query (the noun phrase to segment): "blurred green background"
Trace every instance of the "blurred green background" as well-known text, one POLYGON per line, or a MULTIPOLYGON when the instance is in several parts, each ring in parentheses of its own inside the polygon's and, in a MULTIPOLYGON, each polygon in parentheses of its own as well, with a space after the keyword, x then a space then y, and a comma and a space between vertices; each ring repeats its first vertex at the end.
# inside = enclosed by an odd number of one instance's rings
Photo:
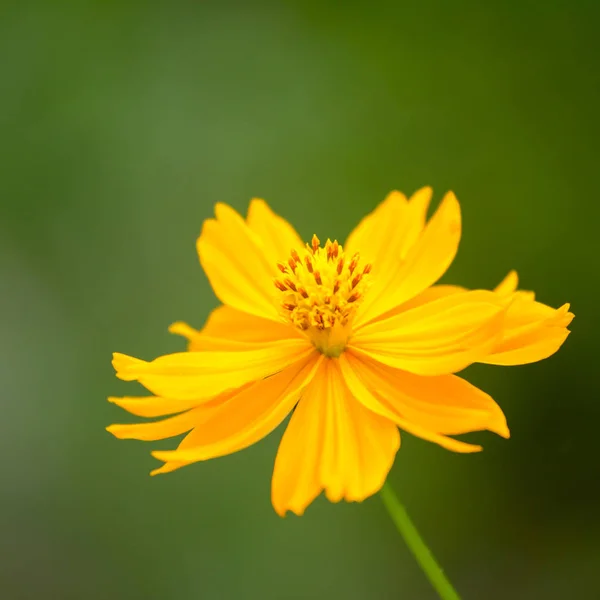
POLYGON ((513 267, 519 271, 523 286, 554 307, 570 300, 575 313, 574 332, 559 354, 540 364, 513 368, 475 367, 467 375, 497 399, 508 416, 513 439, 506 441, 487 433, 468 436, 486 447, 480 455, 456 455, 406 435, 390 479, 464 599, 600 599, 598 420, 600 416, 596 355, 600 325, 597 318, 600 130, 599 4, 591 1, 257 2, 5 2, 0 12, 0 285, 0 371, 4 397, 0 431, 3 464, 0 485, 0 598, 8 600, 322 599, 432 599, 436 597, 375 497, 360 504, 333 505, 320 498, 302 518, 278 518, 270 505, 270 475, 281 429, 249 450, 152 479, 146 473, 157 464, 148 451, 176 443, 119 442, 103 429, 128 417, 104 398, 137 391, 115 378, 109 361, 112 350, 148 358, 184 348, 181 340, 166 333, 167 325, 181 318, 199 327, 217 302, 197 262, 194 240, 216 201, 225 201, 244 212, 251 196, 264 197, 303 234, 341 238, 394 187, 409 192, 430 183, 439 197, 452 188, 463 204, 464 234, 458 258, 444 280, 475 287, 492 287, 513 267))

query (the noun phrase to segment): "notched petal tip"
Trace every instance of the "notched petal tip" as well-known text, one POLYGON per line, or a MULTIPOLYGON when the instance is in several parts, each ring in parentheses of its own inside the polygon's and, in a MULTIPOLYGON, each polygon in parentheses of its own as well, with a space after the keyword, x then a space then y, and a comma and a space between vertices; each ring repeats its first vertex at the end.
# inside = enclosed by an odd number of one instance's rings
POLYGON ((462 226, 460 204, 454 192, 449 191, 444 196, 438 210, 440 214, 445 213, 446 219, 446 226, 450 234, 460 236, 462 226))
POLYGON ((489 431, 495 433, 505 439, 509 439, 511 434, 507 422, 506 416, 500 406, 488 395, 489 400, 488 417, 486 428, 489 431))
POLYGON ((505 277, 496 287, 493 292, 503 295, 507 295, 512 293, 516 291, 518 286, 519 279, 516 270, 511 270, 505 277))
POLYGON ((215 215, 218 221, 234 213, 239 216, 237 212, 230 206, 223 202, 217 202, 214 207, 215 215))
POLYGON ((411 201, 418 195, 433 195, 433 189, 432 187, 427 185, 420 188, 415 191, 411 196, 409 200, 411 201))
POLYGON ((198 331, 194 329, 190 326, 183 322, 179 321, 173 323, 168 327, 168 331, 173 334, 181 336, 189 340, 198 334, 198 331))
POLYGON ((406 196, 401 192, 397 190, 391 190, 387 195, 383 202, 400 202, 405 203, 407 200, 406 196))
MULTIPOLYGON (((455 452, 460 453, 475 453, 483 451, 483 446, 476 444, 470 444, 462 442, 461 441, 460 445, 454 445, 450 448, 446 448, 455 452)), ((455 442, 458 440, 454 440, 455 442)))
POLYGON ((111 425, 106 427, 106 431, 110 433, 115 437, 119 439, 127 439, 125 435, 124 436, 124 432, 123 428, 127 426, 126 425, 114 424, 111 425))
POLYGON ((419 427, 414 426, 411 422, 400 426, 406 431, 417 437, 429 442, 433 442, 445 449, 456 453, 463 454, 475 453, 483 451, 483 447, 481 445, 464 442, 453 437, 448 436, 431 432, 419 427))
POLYGON ((171 469, 168 469, 168 463, 165 463, 165 464, 150 471, 149 475, 153 477, 157 475, 162 474, 168 473, 171 469))
POLYGON ((152 451, 151 453, 152 457, 156 459, 166 463, 170 461, 170 460, 174 460, 173 454, 177 453, 175 452, 177 451, 152 451))
POLYGON ((284 518, 288 517, 288 512, 298 517, 303 516, 308 506, 308 504, 305 506, 278 506, 272 501, 273 508, 279 517, 284 518))
POLYGON ((189 462, 180 462, 172 461, 170 462, 166 462, 159 467, 155 468, 150 472, 150 476, 162 475, 163 474, 170 473, 190 464, 189 462))
POLYGON ((506 420, 502 414, 502 419, 499 419, 498 422, 492 424, 487 428, 491 431, 497 434, 501 437, 505 439, 509 439, 511 435, 506 420))
POLYGON ((112 365, 116 372, 117 377, 125 381, 133 381, 137 379, 139 368, 149 363, 145 361, 123 354, 115 352, 113 355, 112 365))
POLYGON ((249 204, 248 210, 248 214, 257 209, 269 210, 267 211, 272 212, 268 204, 263 198, 253 197, 249 204))
POLYGON ((440 443, 438 440, 438 443, 441 447, 456 453, 459 454, 475 454, 475 452, 483 452, 483 447, 478 444, 470 444, 466 442, 462 442, 454 438, 446 438, 446 443, 440 443))
POLYGON ((557 309, 555 315, 551 320, 551 324, 556 327, 568 327, 572 321, 575 317, 574 313, 570 312, 570 303, 566 303, 557 309))
POLYGON ((535 301, 524 293, 518 291, 510 296, 513 300, 508 311, 504 328, 503 336, 491 354, 480 361, 490 364, 509 366, 527 364, 546 359, 558 351, 568 336, 570 332, 567 328, 575 316, 569 311, 570 307, 568 303, 556 309, 535 301))
POLYGON ((426 441, 433 442, 445 449, 460 454, 466 454, 480 452, 484 449, 481 445, 464 442, 448 436, 431 432, 420 427, 416 427, 412 424, 405 424, 401 427, 413 435, 421 438, 426 441))
POLYGON ((216 202, 214 209, 216 218, 216 222, 220 225, 230 226, 234 224, 239 226, 240 225, 245 226, 246 224, 245 220, 235 208, 223 202, 216 202))
POLYGON ((200 242, 207 233, 212 229, 218 226, 217 220, 214 218, 208 218, 203 221, 199 236, 197 239, 197 247, 200 242))
POLYGON ((432 187, 428 186, 424 186, 413 193, 408 200, 409 205, 413 208, 418 208, 421 217, 424 221, 430 203, 433 196, 433 191, 432 187))

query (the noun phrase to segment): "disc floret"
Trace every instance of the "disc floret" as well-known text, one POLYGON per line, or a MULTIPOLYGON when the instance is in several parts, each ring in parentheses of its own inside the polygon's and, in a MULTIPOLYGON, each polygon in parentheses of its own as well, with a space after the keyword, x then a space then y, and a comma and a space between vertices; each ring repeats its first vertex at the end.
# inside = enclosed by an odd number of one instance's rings
POLYGON ((311 242, 299 251, 293 249, 287 262, 277 263, 281 276, 275 279, 275 285, 282 295, 281 301, 282 313, 292 324, 307 334, 317 349, 329 356, 339 356, 343 350, 350 335, 352 319, 365 294, 372 265, 362 263, 358 252, 349 257, 339 243, 328 239, 323 248, 317 236, 313 235, 311 242))

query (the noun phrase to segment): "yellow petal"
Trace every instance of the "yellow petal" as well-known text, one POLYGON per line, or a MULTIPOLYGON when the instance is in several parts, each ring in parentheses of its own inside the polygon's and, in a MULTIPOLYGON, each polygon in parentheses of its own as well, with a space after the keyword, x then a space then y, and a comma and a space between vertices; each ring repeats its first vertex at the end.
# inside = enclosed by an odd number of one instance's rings
POLYGON ((371 263, 375 266, 380 259, 386 256, 386 250, 391 240, 398 240, 400 227, 402 237, 404 235, 407 207, 407 199, 403 194, 397 191, 392 191, 376 209, 365 217, 361 221, 348 237, 344 245, 345 252, 350 256, 359 251, 365 262, 371 263))
MULTIPOLYGON (((372 320, 371 322, 378 321, 395 315, 405 311, 438 299, 455 293, 468 291, 465 287, 454 285, 443 284, 439 285, 435 285, 426 289, 416 296, 372 320)), ((503 296, 508 296, 515 291, 518 281, 517 273, 513 269, 493 291, 503 296)), ((532 292, 519 292, 522 294, 527 294, 533 299, 532 292)))
POLYGON ((146 441, 152 441, 172 437, 191 430, 194 426, 197 419, 197 414, 194 409, 172 417, 155 422, 136 424, 114 424, 105 428, 116 437, 120 439, 134 439, 146 441))
POLYGON ((494 353, 487 358, 479 362, 483 363, 508 366, 528 364, 542 360, 551 356, 560 348, 570 333, 570 330, 556 330, 548 329, 536 339, 531 338, 530 340, 521 342, 522 346, 509 351, 499 351, 494 353))
POLYGON ((227 306, 220 306, 212 311, 206 323, 200 333, 213 337, 221 337, 239 341, 256 342, 270 342, 293 337, 297 337, 297 329, 287 323, 274 321, 250 315, 227 306))
POLYGON ((340 365, 348 386, 359 400, 365 397, 364 387, 372 392, 371 397, 367 397, 368 401, 377 403, 377 407, 369 406, 403 427, 407 422, 435 434, 453 435, 482 430, 492 431, 504 437, 510 437, 503 412, 490 396, 464 380, 454 375, 424 377, 393 368, 368 359, 362 359, 349 352, 340 357, 340 365))
POLYGON ((498 286, 497 285, 494 291, 502 295, 507 295, 515 292, 518 286, 518 275, 515 270, 511 270, 498 286))
POLYGON ((517 292, 515 301, 511 304, 507 312, 503 329, 503 335, 488 357, 480 358, 480 362, 499 365, 513 365, 526 364, 545 359, 555 353, 565 341, 570 332, 567 327, 574 317, 567 304, 556 310, 546 305, 531 300, 527 295, 517 292))
POLYGON ((400 258, 404 259, 410 250, 418 240, 426 224, 427 211, 431 202, 433 191, 431 187, 424 187, 413 194, 410 198, 408 204, 408 225, 400 258))
POLYGON ((422 305, 455 293, 468 291, 465 287, 454 285, 441 284, 443 285, 435 285, 425 290, 413 298, 401 304, 387 312, 370 321, 372 323, 392 317, 410 309, 415 308, 422 305))
MULTIPOLYGON (((353 394, 366 408, 389 419, 406 431, 425 440, 433 442, 447 449, 461 453, 479 452, 482 446, 468 444, 437 433, 403 417, 397 411, 395 406, 390 406, 377 390, 372 389, 367 386, 362 378, 358 376, 355 369, 351 368, 346 361, 343 365, 343 372, 348 386, 353 394)), ((357 369, 363 376, 365 370, 357 369)))
POLYGON ((343 247, 349 255, 359 252, 365 261, 375 265, 382 260, 398 261, 404 258, 410 249, 418 239, 425 225, 427 211, 432 195, 432 188, 424 187, 413 194, 408 201, 404 195, 397 191, 391 192, 381 204, 371 213, 364 218, 348 237, 343 247), (393 255, 390 260, 389 254, 393 255))
POLYGON ((196 426, 175 451, 155 451, 152 456, 168 463, 152 474, 167 472, 193 462, 210 459, 235 452, 255 443, 267 435, 281 423, 293 408, 303 390, 310 382, 322 358, 316 353, 268 378, 257 382, 233 395, 206 421, 196 426))
POLYGON ((236 211, 224 204, 217 204, 215 211, 217 218, 205 221, 197 245, 200 261, 217 297, 225 304, 237 309, 260 317, 278 320, 279 316, 273 279, 276 274, 276 265, 270 263, 261 240, 249 227, 236 211))
POLYGON ((234 394, 242 390, 229 390, 209 400, 205 398, 179 400, 157 396, 137 397, 109 397, 108 401, 115 404, 134 415, 147 418, 159 417, 183 412, 197 407, 203 405, 208 412, 212 406, 221 404, 234 394))
POLYGON ((230 389, 238 388, 250 382, 267 377, 304 358, 314 351, 314 347, 307 340, 299 339, 271 343, 266 347, 235 351, 195 352, 179 353, 163 356, 149 362, 115 353, 113 363, 119 378, 128 381, 136 380, 156 395, 181 400, 211 398, 230 389))
POLYGON ((343 380, 336 360, 325 360, 319 372, 300 401, 283 436, 277 455, 272 484, 272 502, 277 513, 283 517, 288 510, 300 515, 321 491, 325 490, 327 497, 334 502, 344 499, 348 501, 360 501, 379 490, 383 484, 392 465, 400 443, 399 431, 392 422, 366 409, 351 396, 343 380))
MULTIPOLYGON (((509 272, 503 280, 493 291, 500 297, 512 301, 506 313, 503 328, 503 334, 497 345, 492 348, 489 356, 482 358, 478 362, 501 365, 514 365, 535 362, 549 357, 559 349, 570 333, 566 328, 574 317, 568 310, 570 306, 566 305, 557 310, 535 301, 535 293, 528 291, 515 291, 518 285, 518 276, 515 270, 509 272)), ((417 296, 376 319, 373 323, 378 322, 446 296, 466 291, 463 287, 447 285, 439 285, 429 288, 417 296)))
POLYGON ((158 397, 136 398, 109 398, 109 400, 136 415, 146 417, 154 417, 167 415, 176 412, 187 411, 182 414, 155 422, 136 424, 115 424, 107 427, 107 431, 121 439, 134 439, 146 441, 152 441, 172 437, 198 427, 211 418, 233 397, 249 387, 245 387, 238 390, 231 390, 207 402, 202 400, 180 401, 158 397))
POLYGON ((175 323, 170 326, 169 332, 184 336, 189 341, 188 350, 193 351, 210 350, 210 340, 221 339, 229 340, 233 342, 253 343, 261 343, 274 342, 281 340, 301 337, 299 330, 287 323, 262 318, 242 312, 233 308, 223 305, 212 311, 204 327, 199 331, 182 322, 175 323))
MULTIPOLYGON (((410 249, 404 261, 398 260, 391 245, 390 253, 394 254, 395 261, 382 260, 383 267, 379 276, 383 284, 374 283, 368 293, 355 320, 357 327, 389 311, 417 295, 437 281, 445 272, 453 260, 458 247, 461 231, 460 207, 454 194, 450 192, 444 198, 436 212, 428 223, 418 240, 410 249)), ((372 272, 375 283, 376 277, 376 265, 374 262, 372 272)))
POLYGON ((408 252, 418 239, 424 227, 427 209, 432 193, 431 188, 424 188, 414 194, 409 202, 400 192, 392 192, 380 206, 363 220, 351 234, 346 243, 346 252, 351 256, 357 251, 366 263, 371 264, 372 269, 371 282, 366 302, 374 302, 380 295, 385 294, 390 287, 396 285, 398 272, 408 252))
POLYGON ((507 302, 493 292, 481 291, 472 291, 453 294, 382 320, 368 324, 355 333, 349 342, 349 348, 362 356, 367 356, 390 366, 421 375, 440 375, 453 373, 488 355, 499 339, 507 302))
POLYGON ((189 340, 188 349, 189 352, 202 352, 229 351, 233 352, 254 349, 258 347, 264 347, 264 343, 255 343, 220 337, 215 338, 205 335, 182 322, 177 322, 169 326, 169 332, 183 336, 189 340))
POLYGON ((134 415, 149 418, 178 413, 191 409, 199 403, 196 399, 188 400, 176 400, 153 396, 146 397, 109 397, 108 401, 115 404, 134 415))
POLYGON ((280 216, 273 212, 264 200, 260 199, 253 199, 250 204, 248 211, 247 220, 248 225, 262 241, 265 252, 273 266, 279 261, 284 261, 289 257, 292 250, 302 248, 304 244, 291 224, 280 216))
MULTIPOLYGON (((417 296, 403 304, 395 310, 399 312, 430 302, 439 298, 459 292, 469 291, 462 286, 442 284, 433 286, 425 290, 417 296)), ((518 276, 516 271, 511 270, 501 282, 496 287, 493 291, 502 296, 507 296, 516 291, 518 283, 518 276)))

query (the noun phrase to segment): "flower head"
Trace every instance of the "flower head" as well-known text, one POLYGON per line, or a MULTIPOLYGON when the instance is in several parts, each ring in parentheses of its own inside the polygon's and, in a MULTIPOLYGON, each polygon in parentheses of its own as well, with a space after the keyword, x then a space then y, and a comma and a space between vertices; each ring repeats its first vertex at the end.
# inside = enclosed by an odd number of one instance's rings
POLYGON ((429 222, 425 222, 432 191, 425 187, 408 199, 395 191, 351 233, 344 245, 328 239, 323 245, 316 235, 305 245, 290 224, 272 212, 263 200, 252 200, 246 220, 225 204, 216 205, 216 219, 206 220, 197 244, 200 261, 222 305, 213 311, 201 331, 178 321, 169 330, 188 339, 188 351, 159 357, 150 362, 115 353, 113 363, 119 379, 141 382, 154 396, 109 399, 136 416, 168 418, 139 424, 110 426, 108 430, 119 438, 157 440, 189 432, 174 451, 155 451, 153 455, 165 463, 152 474, 169 472, 186 465, 239 451, 265 437, 293 412, 277 453, 272 483, 272 503, 281 516, 289 510, 299 514, 324 490, 330 501, 360 501, 381 489, 400 445, 400 429, 456 452, 476 452, 482 448, 450 436, 486 429, 509 438, 505 417, 492 398, 455 374, 474 362, 508 365, 536 362, 556 352, 568 335, 567 327, 573 317, 567 304, 556 310, 536 301, 531 292, 517 291, 517 274, 511 271, 495 290, 467 290, 458 286, 434 285, 454 259, 461 233, 460 207, 453 193, 448 193, 429 222))

